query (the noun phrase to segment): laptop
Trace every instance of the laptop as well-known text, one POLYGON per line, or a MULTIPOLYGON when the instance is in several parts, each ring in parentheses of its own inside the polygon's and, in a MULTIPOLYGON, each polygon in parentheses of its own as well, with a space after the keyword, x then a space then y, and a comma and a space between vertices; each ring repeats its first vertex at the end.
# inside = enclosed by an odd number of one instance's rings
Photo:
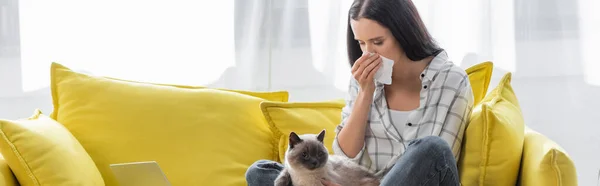
POLYGON ((110 167, 116 178, 120 186, 171 186, 170 182, 169 182, 164 173, 159 166, 156 161, 149 161, 145 162, 136 162, 116 164, 111 164, 110 167))

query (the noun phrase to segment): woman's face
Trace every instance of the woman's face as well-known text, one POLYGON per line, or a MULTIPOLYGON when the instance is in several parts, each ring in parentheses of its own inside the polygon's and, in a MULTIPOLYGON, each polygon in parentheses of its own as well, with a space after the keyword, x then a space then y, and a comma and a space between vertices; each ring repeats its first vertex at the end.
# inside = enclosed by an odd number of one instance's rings
POLYGON ((377 22, 366 18, 361 18, 357 20, 351 20, 351 27, 355 37, 354 39, 358 42, 363 53, 369 52, 370 53, 376 53, 387 58, 391 59, 395 61, 399 61, 404 54, 403 50, 400 47, 396 39, 386 27, 384 27, 377 22))

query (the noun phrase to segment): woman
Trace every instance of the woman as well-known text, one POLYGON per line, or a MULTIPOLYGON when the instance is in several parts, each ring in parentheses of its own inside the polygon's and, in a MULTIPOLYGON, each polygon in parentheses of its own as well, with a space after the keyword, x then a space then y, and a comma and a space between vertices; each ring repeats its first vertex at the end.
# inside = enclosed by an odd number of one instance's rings
MULTIPOLYGON (((336 136, 333 145, 334 153, 345 156, 383 177, 381 185, 459 185, 459 181, 456 161, 459 156, 463 136, 473 104, 473 98, 469 79, 464 70, 449 61, 445 52, 437 45, 429 34, 417 12, 416 8, 410 0, 356 0, 352 5, 349 12, 347 39, 347 49, 353 76, 350 83, 349 96, 342 111, 342 121, 335 130, 336 136), (382 66, 382 57, 393 60, 392 83, 388 85, 379 82, 373 77, 382 66)), ((282 167, 278 162, 259 161, 250 167, 246 175, 249 184, 271 185, 282 167)), ((324 181, 325 186, 338 184, 324 181)))

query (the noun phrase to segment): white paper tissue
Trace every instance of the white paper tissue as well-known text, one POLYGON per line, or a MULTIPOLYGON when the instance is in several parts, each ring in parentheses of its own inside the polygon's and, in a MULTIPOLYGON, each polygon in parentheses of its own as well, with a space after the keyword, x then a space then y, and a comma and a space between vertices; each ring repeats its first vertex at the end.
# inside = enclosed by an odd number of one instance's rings
POLYGON ((394 61, 385 57, 381 56, 382 61, 383 63, 376 73, 375 78, 378 82, 388 85, 390 85, 392 82, 392 74, 394 61))
MULTIPOLYGON (((376 81, 384 84, 389 85, 392 83, 392 74, 394 61, 390 59, 383 57, 385 56, 380 56, 382 60, 383 65, 379 68, 374 77, 376 81)), ((374 55, 374 53, 370 53, 370 56, 374 55)))

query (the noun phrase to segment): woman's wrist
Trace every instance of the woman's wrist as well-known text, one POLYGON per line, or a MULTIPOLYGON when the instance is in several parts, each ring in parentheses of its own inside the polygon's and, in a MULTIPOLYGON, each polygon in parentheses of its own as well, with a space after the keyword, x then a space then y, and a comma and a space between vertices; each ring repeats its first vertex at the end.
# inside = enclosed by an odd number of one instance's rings
POLYGON ((374 93, 374 90, 362 90, 358 92, 357 99, 359 99, 363 101, 370 102, 372 101, 374 93))

